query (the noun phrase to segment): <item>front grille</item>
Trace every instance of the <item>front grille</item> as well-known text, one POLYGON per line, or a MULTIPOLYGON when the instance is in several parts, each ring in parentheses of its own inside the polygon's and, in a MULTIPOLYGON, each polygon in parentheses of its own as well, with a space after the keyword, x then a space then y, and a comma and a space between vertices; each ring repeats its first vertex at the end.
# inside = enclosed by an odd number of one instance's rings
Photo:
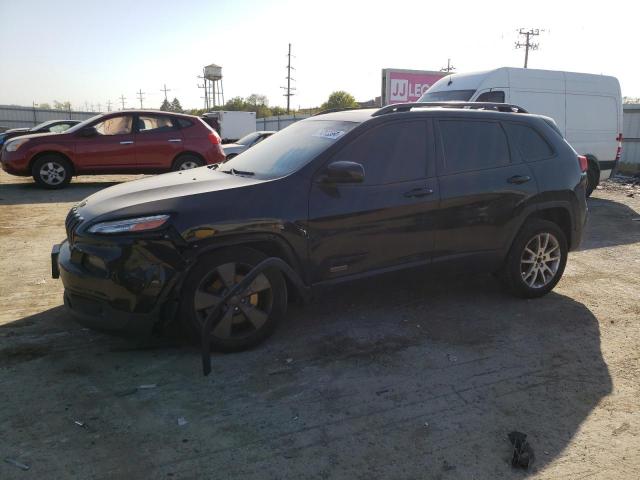
POLYGON ((73 207, 69 212, 66 218, 65 223, 65 227, 66 231, 67 239, 69 243, 73 243, 74 235, 78 227, 82 222, 84 220, 77 211, 77 207, 73 207))

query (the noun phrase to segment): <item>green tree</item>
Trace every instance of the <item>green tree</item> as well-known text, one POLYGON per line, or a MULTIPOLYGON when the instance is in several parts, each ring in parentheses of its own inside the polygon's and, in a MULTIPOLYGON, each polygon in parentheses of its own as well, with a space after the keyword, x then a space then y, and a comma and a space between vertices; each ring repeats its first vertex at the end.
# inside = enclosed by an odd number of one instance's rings
POLYGON ((68 101, 60 102, 56 100, 53 101, 54 109, 59 110, 67 110, 65 111, 71 110, 71 103, 68 101))
POLYGON ((167 99, 165 99, 162 103, 160 107, 160 110, 163 111, 172 111, 172 106, 170 102, 169 103, 167 99))
POLYGON ((247 109, 247 104, 245 100, 241 97, 233 97, 225 103, 224 110, 233 111, 242 111, 247 109))
POLYGON ((171 103, 171 111, 178 113, 183 113, 183 110, 180 103, 178 99, 174 97, 174 98, 171 103))
POLYGON ((353 108, 357 108, 358 104, 353 96, 347 92, 343 91, 336 91, 331 94, 326 102, 322 104, 321 109, 324 110, 330 109, 353 108))
POLYGON ((286 109, 282 107, 276 106, 275 107, 271 107, 271 115, 274 116, 282 115, 286 115, 286 109))
POLYGON ((256 107, 261 106, 268 106, 268 100, 266 96, 261 94, 255 94, 255 93, 250 95, 250 96, 246 98, 246 103, 252 105, 256 107))
POLYGON ((51 109, 51 105, 49 103, 43 102, 38 105, 38 108, 43 109, 51 109))

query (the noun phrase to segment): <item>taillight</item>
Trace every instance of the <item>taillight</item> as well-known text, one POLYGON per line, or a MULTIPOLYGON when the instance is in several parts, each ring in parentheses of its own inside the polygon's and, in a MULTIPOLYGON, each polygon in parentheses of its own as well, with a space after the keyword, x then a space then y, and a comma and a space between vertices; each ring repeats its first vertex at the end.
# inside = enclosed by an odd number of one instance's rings
POLYGON ((208 138, 212 144, 217 145, 221 143, 221 140, 217 132, 213 131, 208 134, 208 138))
POLYGON ((588 168, 588 161, 587 157, 582 155, 578 155, 578 159, 581 171, 584 173, 585 172, 587 172, 588 168))

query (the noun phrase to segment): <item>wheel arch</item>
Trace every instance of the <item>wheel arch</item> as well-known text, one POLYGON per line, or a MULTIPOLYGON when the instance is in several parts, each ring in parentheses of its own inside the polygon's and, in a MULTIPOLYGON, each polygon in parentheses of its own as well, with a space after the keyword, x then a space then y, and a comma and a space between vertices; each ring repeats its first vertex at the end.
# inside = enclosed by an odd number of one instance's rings
POLYGON ((59 151, 53 150, 44 150, 46 151, 39 152, 33 155, 29 162, 29 171, 31 174, 33 167, 34 163, 42 157, 46 155, 56 155, 66 160, 69 164, 72 170, 72 176, 76 175, 76 169, 74 164, 71 158, 67 155, 59 151))

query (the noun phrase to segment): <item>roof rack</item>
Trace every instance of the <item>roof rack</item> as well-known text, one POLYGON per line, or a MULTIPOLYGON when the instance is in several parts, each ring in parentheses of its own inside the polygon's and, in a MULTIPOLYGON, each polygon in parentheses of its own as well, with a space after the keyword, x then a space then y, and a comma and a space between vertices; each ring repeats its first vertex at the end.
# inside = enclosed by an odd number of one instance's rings
POLYGON ((490 110, 511 113, 529 113, 523 108, 517 105, 502 103, 480 102, 448 101, 446 102, 417 102, 393 104, 385 106, 374 112, 372 116, 379 116, 390 113, 404 112, 409 111, 413 108, 429 108, 433 107, 450 108, 465 108, 485 110, 490 110))

